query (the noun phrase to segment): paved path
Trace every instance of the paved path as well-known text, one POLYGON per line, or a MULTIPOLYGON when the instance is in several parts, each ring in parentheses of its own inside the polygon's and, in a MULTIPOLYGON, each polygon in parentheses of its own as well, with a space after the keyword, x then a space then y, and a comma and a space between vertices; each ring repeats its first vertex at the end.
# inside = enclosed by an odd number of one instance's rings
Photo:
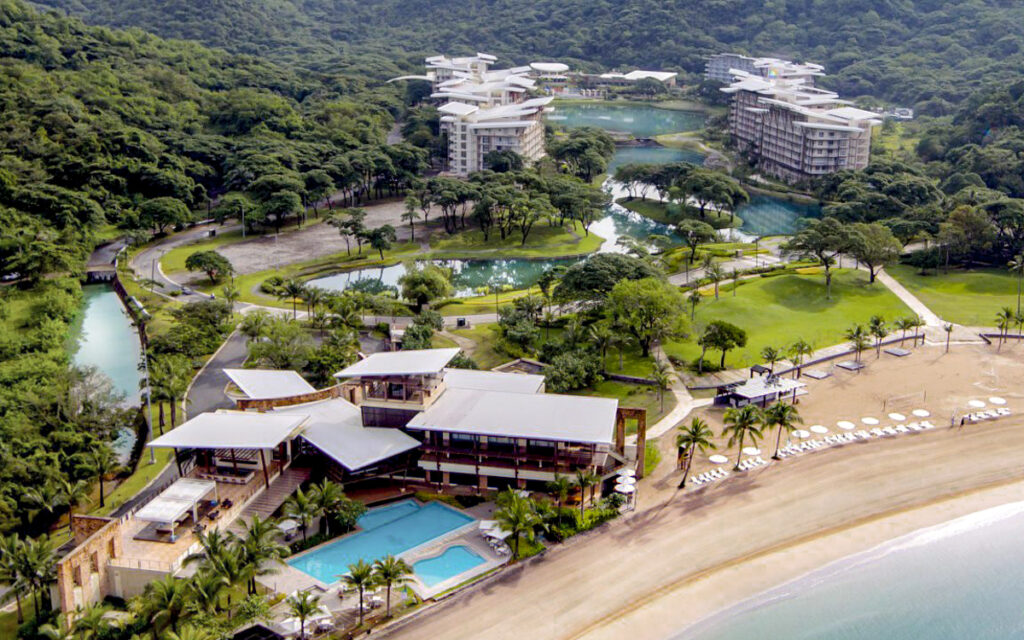
POLYGON ((939 316, 932 311, 922 302, 891 276, 883 270, 878 273, 876 277, 878 281, 885 285, 888 288, 915 313, 923 319, 927 327, 942 327, 945 323, 939 316))
POLYGON ((166 296, 173 290, 182 290, 183 294, 174 299, 183 302, 192 302, 210 299, 207 295, 192 292, 165 275, 160 267, 160 259, 168 251, 182 245, 208 235, 211 229, 215 229, 221 234, 239 229, 240 225, 222 226, 215 224, 207 224, 198 226, 170 237, 165 238, 158 242, 143 249, 128 263, 138 278, 154 280, 162 285, 162 289, 154 289, 155 293, 166 296))
POLYGON ((247 338, 235 330, 228 338, 222 346, 195 377, 187 396, 186 413, 189 418, 193 418, 200 414, 222 408, 230 408, 235 405, 223 392, 229 380, 222 370, 226 368, 241 368, 247 356, 247 338))

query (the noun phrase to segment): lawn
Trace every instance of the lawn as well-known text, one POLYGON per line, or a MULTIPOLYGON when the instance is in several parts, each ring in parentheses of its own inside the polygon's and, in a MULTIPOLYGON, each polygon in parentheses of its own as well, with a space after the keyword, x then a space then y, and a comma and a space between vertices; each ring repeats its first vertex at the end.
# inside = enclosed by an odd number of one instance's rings
POLYGON ((521 235, 516 232, 502 240, 495 229, 491 232, 486 242, 483 237, 483 233, 479 229, 468 230, 452 235, 433 236, 431 243, 431 251, 428 257, 450 259, 461 258, 560 257, 585 255, 597 251, 603 243, 604 239, 592 233, 587 235, 581 230, 571 232, 560 226, 536 225, 529 234, 525 246, 521 241, 521 235))
POLYGON ((497 323, 476 325, 470 328, 453 330, 453 334, 472 340, 475 344, 474 348, 469 349, 467 354, 474 360, 481 369, 491 369, 512 359, 507 355, 496 350, 495 345, 498 337, 497 332, 497 323))
POLYGON ((500 307, 511 303, 515 300, 530 294, 540 297, 540 290, 537 286, 529 288, 502 292, 497 295, 497 303, 494 294, 488 294, 484 295, 452 299, 433 308, 445 316, 457 316, 492 313, 496 313, 496 304, 500 307))
MULTIPOLYGON (((656 200, 636 199, 631 200, 627 197, 617 199, 616 203, 631 211, 664 224, 671 224, 680 219, 677 205, 656 200)), ((692 207, 686 207, 684 217, 705 222, 716 228, 740 227, 743 223, 742 219, 737 216, 731 216, 727 213, 719 213, 709 209, 705 210, 705 218, 700 218, 698 210, 692 207)))
POLYGON ((946 321, 969 326, 996 326, 995 316, 1004 307, 1017 308, 1017 278, 1005 269, 994 269, 954 270, 945 275, 941 272, 929 275, 921 275, 917 269, 905 265, 887 266, 887 272, 896 279, 935 313, 946 321))
MULTIPOLYGON (((662 417, 672 411, 676 404, 676 398, 670 391, 666 391, 664 398, 664 412, 662 412, 657 393, 650 386, 633 384, 610 380, 606 380, 597 384, 595 388, 578 391, 573 395, 580 395, 618 399, 621 407, 639 408, 647 410, 647 425, 649 429, 662 417)), ((637 426, 634 420, 628 420, 627 425, 627 434, 636 433, 637 426)))
MULTIPOLYGON (((710 287, 703 288, 704 300, 697 306, 695 334, 711 320, 725 320, 745 329, 749 335, 746 348, 730 351, 725 362, 728 368, 746 367, 760 362, 760 351, 767 346, 786 348, 798 339, 804 339, 817 349, 841 343, 846 330, 856 323, 866 324, 871 315, 881 315, 888 321, 911 314, 910 310, 880 282, 869 286, 867 273, 850 270, 836 270, 833 278, 832 299, 826 300, 823 275, 817 274, 804 275, 790 274, 741 281, 734 297, 731 283, 722 286, 719 300, 715 301, 710 287)), ((700 354, 700 348, 693 339, 686 342, 671 342, 665 345, 665 352, 691 362, 700 354)), ((708 352, 707 359, 717 361, 721 352, 708 352)))
MULTIPOLYGON (((225 232, 218 231, 217 235, 213 237, 203 237, 192 242, 177 247, 166 252, 160 260, 160 265, 163 271, 168 274, 186 271, 185 262, 190 255, 199 251, 215 250, 225 245, 238 242, 243 239, 241 229, 225 232)), ((250 236, 255 235, 250 232, 250 236)))

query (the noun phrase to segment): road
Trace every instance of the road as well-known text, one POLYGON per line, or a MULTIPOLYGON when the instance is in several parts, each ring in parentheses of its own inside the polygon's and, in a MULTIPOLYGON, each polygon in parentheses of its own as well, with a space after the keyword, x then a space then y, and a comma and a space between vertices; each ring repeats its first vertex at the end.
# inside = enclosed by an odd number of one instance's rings
POLYGON ((207 224, 198 226, 170 237, 143 249, 133 258, 129 264, 138 277, 144 279, 150 279, 162 285, 162 289, 155 292, 166 295, 175 290, 182 290, 183 294, 175 298, 182 302, 192 302, 210 299, 206 295, 195 293, 184 293, 185 288, 165 275, 160 268, 159 261, 164 254, 174 248, 208 235, 211 230, 215 230, 219 233, 225 233, 239 229, 240 225, 224 226, 213 224, 207 224))

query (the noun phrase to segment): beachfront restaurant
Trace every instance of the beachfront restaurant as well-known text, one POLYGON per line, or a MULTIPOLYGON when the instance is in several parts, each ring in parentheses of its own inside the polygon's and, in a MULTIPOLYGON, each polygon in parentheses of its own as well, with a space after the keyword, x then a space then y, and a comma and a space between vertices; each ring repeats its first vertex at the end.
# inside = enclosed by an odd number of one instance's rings
POLYGON ((773 375, 761 377, 755 377, 747 380, 718 387, 714 401, 715 406, 740 407, 752 404, 763 407, 778 400, 787 399, 795 402, 798 397, 806 394, 805 383, 791 379, 786 379, 773 375))

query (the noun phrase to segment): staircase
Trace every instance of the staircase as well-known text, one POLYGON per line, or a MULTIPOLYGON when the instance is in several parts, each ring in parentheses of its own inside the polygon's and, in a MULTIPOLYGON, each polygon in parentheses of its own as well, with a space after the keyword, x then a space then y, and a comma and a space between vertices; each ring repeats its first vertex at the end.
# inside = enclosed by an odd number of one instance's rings
POLYGON ((247 522, 255 515, 259 515, 261 519, 269 518, 285 501, 299 486, 310 478, 311 472, 310 468, 298 468, 292 467, 285 470, 261 493, 248 504, 235 522, 234 528, 244 527, 247 522))

